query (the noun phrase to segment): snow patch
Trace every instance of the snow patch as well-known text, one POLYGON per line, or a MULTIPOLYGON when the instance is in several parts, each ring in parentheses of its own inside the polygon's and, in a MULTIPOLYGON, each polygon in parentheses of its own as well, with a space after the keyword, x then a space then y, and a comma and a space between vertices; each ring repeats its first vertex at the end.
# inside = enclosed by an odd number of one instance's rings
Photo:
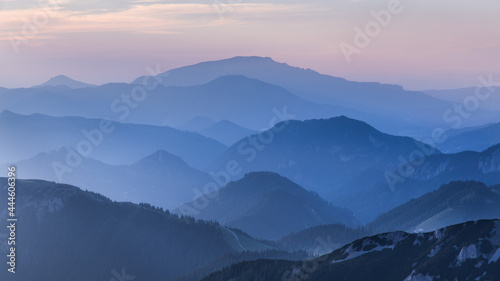
POLYGON ((433 281, 433 278, 435 277, 432 276, 420 274, 416 274, 416 272, 414 269, 411 274, 405 279, 402 281, 433 281))
POLYGON ((413 243, 413 246, 421 246, 422 242, 418 237, 416 238, 415 239, 413 243))
POLYGON ((491 238, 490 236, 489 240, 493 245, 498 246, 500 247, 500 220, 495 220, 494 222, 494 226, 491 233, 491 238))
POLYGON ((497 262, 500 258, 500 249, 499 247, 490 259, 488 263, 493 263, 497 262))
POLYGON ((474 279, 474 280, 479 281, 480 281, 480 279, 484 277, 485 275, 486 277, 487 272, 485 272, 481 275, 483 276, 480 276, 474 279))
POLYGON ((342 253, 343 255, 347 254, 347 257, 342 259, 330 261, 333 263, 342 262, 348 260, 353 259, 368 253, 377 251, 381 251, 385 249, 389 249, 393 250, 399 242, 405 239, 404 232, 396 232, 394 233, 388 233, 383 235, 379 235, 377 238, 388 241, 387 245, 383 246, 376 242, 368 238, 362 241, 361 250, 357 250, 358 247, 354 248, 354 244, 352 244, 342 253), (362 250, 366 247, 372 248, 369 250, 362 250))
POLYGON ((351 246, 347 249, 345 250, 344 254, 348 254, 348 256, 346 258, 338 260, 334 260, 330 263, 336 263, 345 261, 356 258, 363 255, 368 253, 377 251, 381 251, 385 249, 394 249, 394 245, 388 246, 381 246, 379 245, 372 249, 368 251, 358 251, 351 246))
POLYGON ((439 230, 435 230, 433 234, 435 235, 429 237, 429 240, 432 240, 432 238, 437 239, 439 241, 443 240, 442 239, 445 235, 444 230, 440 230, 442 229, 439 230))
POLYGON ((462 247, 461 251, 460 252, 457 257, 457 265, 461 265, 460 264, 468 259, 477 259, 479 255, 478 252, 477 246, 474 244, 473 244, 466 247, 462 247))
POLYGON ((429 253, 428 257, 434 257, 441 249, 441 245, 438 245, 432 249, 431 250, 430 255, 429 253))

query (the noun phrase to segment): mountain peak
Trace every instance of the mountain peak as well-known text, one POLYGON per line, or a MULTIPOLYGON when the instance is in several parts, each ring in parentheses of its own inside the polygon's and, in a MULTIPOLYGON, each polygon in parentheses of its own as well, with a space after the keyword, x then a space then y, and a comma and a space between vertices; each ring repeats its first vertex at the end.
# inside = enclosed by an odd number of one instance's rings
POLYGON ((64 75, 59 75, 49 79, 49 80, 42 84, 31 87, 34 88, 38 88, 50 86, 64 86, 68 87, 72 89, 84 88, 91 87, 95 87, 96 85, 89 84, 75 80, 64 75))
POLYGON ((252 56, 236 56, 231 58, 225 59, 228 61, 248 62, 250 61, 257 62, 271 62, 275 63, 277 62, 270 57, 252 56))
POLYGON ((148 165, 154 164, 152 165, 165 164, 170 164, 174 163, 188 166, 187 165, 181 158, 175 155, 164 150, 157 150, 157 151, 150 155, 136 162, 134 165, 148 165))
POLYGON ((12 116, 19 115, 9 110, 4 110, 0 112, 0 116, 12 116))
MULTIPOLYGON (((289 234, 315 225, 335 223, 342 223, 350 226, 358 224, 350 212, 331 205, 314 192, 308 191, 287 178, 273 172, 252 172, 246 174, 242 179, 228 183, 217 192, 217 200, 212 201, 198 213, 192 215, 199 219, 216 220, 225 225, 240 229, 255 237, 267 239, 277 239, 289 234)), ((192 210, 196 203, 194 201, 183 206, 178 210, 192 210)), ((209 193, 209 197, 214 195, 209 193)))

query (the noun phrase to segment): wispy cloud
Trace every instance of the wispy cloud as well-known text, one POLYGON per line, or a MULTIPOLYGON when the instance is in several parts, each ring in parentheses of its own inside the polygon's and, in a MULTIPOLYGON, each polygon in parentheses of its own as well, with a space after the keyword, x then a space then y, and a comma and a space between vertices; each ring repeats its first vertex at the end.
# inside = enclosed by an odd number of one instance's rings
POLYGON ((304 5, 245 4, 241 3, 234 6, 234 16, 227 20, 222 20, 216 15, 213 4, 154 4, 148 5, 136 4, 123 11, 110 11, 103 9, 80 11, 74 11, 59 7, 48 12, 41 8, 36 8, 0 11, 0 33, 4 35, 9 32, 20 35, 29 20, 35 17, 42 18, 48 16, 48 23, 39 29, 38 35, 49 34, 56 38, 58 34, 88 32, 123 32, 167 34, 177 33, 181 30, 191 28, 217 26, 233 24, 271 15, 277 16, 304 12, 304 5))

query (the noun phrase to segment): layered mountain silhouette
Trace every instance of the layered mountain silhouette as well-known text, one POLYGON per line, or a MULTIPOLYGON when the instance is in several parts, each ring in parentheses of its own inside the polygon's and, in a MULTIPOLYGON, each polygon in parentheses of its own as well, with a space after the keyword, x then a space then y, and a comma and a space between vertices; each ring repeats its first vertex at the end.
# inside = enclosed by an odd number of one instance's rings
MULTIPOLYGON (((307 189, 316 192, 326 199, 331 201, 341 196, 350 195, 354 196, 380 181, 385 182, 384 175, 385 171, 392 171, 398 167, 401 157, 407 157, 415 151, 423 151, 429 155, 438 154, 440 151, 411 138, 394 136, 382 133, 366 123, 342 116, 328 119, 316 120, 282 122, 271 129, 246 138, 231 146, 212 166, 211 171, 224 171, 225 167, 229 161, 237 161, 241 167, 243 171, 240 175, 252 171, 273 171, 286 177, 307 189)), ((336 201, 340 206, 349 205, 349 202, 336 201)))
MULTIPOLYGON (((96 119, 88 119, 80 117, 54 117, 37 114, 27 116, 5 111, 0 114, 0 128, 7 133, 0 135, 0 143, 9 149, 0 150, 0 158, 2 162, 14 162, 32 157, 42 152, 47 152, 65 147, 72 147, 67 153, 73 162, 76 153, 110 164, 131 164, 158 150, 165 150, 180 157, 191 166, 198 168, 203 168, 225 150, 225 146, 216 141, 195 133, 182 131, 168 127, 134 124, 128 124, 96 119)), ((61 164, 68 165, 67 160, 61 164)))
POLYGON ((352 226, 356 224, 354 217, 348 211, 332 206, 316 194, 305 190, 301 187, 286 178, 274 173, 266 172, 254 172, 246 175, 241 180, 229 183, 214 194, 209 194, 204 198, 206 202, 193 202, 180 207, 177 211, 203 220, 215 220, 224 225, 241 229, 255 237, 267 239, 277 239, 288 234, 316 225, 338 222, 352 226))
MULTIPOLYGON (((316 102, 343 106, 374 114, 370 120, 380 128, 385 125, 383 129, 392 133, 404 132, 409 133, 422 126, 432 128, 437 123, 442 123, 442 115, 449 109, 453 109, 453 103, 431 97, 421 92, 407 91, 398 85, 349 81, 345 79, 321 74, 315 71, 291 66, 285 63, 279 63, 268 57, 236 57, 216 61, 204 62, 167 71, 156 76, 163 86, 188 86, 204 84, 219 77, 227 75, 242 75, 282 87, 302 98, 316 102), (384 118, 384 122, 377 123, 376 120, 386 116, 392 116, 398 119, 384 118), (406 130, 396 120, 405 120, 406 130), (393 126, 387 126, 389 122, 393 126)), ((493 116, 499 120, 500 116, 479 110, 464 123, 483 122, 493 116)), ((142 84, 145 77, 141 77, 132 82, 136 84, 142 84)), ((417 133, 424 134, 425 130, 417 133)))
POLYGON ((482 151, 496 144, 500 143, 500 123, 493 124, 490 124, 478 127, 462 129, 455 132, 450 132, 445 140, 441 143, 435 145, 444 152, 451 153, 455 153, 465 151, 482 151))
POLYGON ((359 118, 368 118, 369 115, 350 109, 332 105, 323 105, 310 102, 296 96, 283 88, 254 79, 243 76, 223 76, 202 85, 181 87, 170 87, 145 85, 141 87, 133 84, 107 84, 97 87, 68 90, 57 88, 13 89, 2 95, 3 102, 0 106, 0 110, 7 109, 22 114, 38 113, 56 116, 80 116, 90 118, 102 118, 121 122, 146 124, 163 126, 167 125, 175 127, 181 126, 193 118, 201 116, 214 120, 227 120, 253 130, 267 129, 277 122, 289 119, 300 119, 321 118, 344 114, 359 118))
POLYGON ((182 130, 193 131, 197 132, 203 130, 216 124, 217 122, 207 117, 200 116, 196 116, 185 123, 176 127, 177 128, 182 130))
POLYGON ((389 281, 446 280, 496 280, 500 274, 500 220, 482 220, 474 222, 469 222, 451 226, 429 233, 410 234, 402 232, 392 232, 359 239, 327 255, 322 256, 312 261, 295 262, 279 260, 262 260, 239 263, 216 273, 212 274, 202 280, 207 281, 237 280, 242 281, 260 280, 264 281, 281 280, 296 280, 304 278, 313 281, 333 280, 358 281, 370 280, 375 281, 389 281))
POLYGON ((363 191, 363 196, 359 196, 355 194, 344 194, 331 201, 335 204, 337 202, 348 202, 344 207, 358 211, 358 217, 363 218, 364 221, 369 221, 375 218, 374 214, 385 212, 402 204, 411 199, 417 198, 429 192, 439 189, 439 187, 452 181, 465 181, 470 180, 481 181, 488 185, 494 185, 500 183, 500 145, 496 145, 482 152, 473 152, 469 151, 452 154, 437 154, 428 156, 416 162, 401 162, 400 166, 392 171, 386 171, 385 174, 389 180, 381 180, 371 185, 363 191))
POLYGON ((182 130, 191 131, 196 132, 200 134, 216 140, 228 146, 229 146, 242 139, 250 135, 257 133, 257 131, 248 129, 243 127, 228 120, 221 120, 217 122, 209 118, 200 116, 192 119, 187 122, 181 126, 176 127, 182 130))
MULTIPOLYGON (((498 87, 498 82, 490 81, 486 83, 479 82, 477 87, 472 87, 456 89, 438 90, 432 90, 424 91, 424 93, 432 97, 440 99, 458 103, 462 103, 466 102, 475 103, 475 99, 478 103, 478 107, 481 108, 493 111, 500 111, 500 87, 498 87)), ((488 81, 488 77, 482 77, 484 81, 488 81)))
POLYGON ((446 226, 473 220, 486 219, 500 219, 500 195, 495 192, 484 184, 479 182, 470 181, 466 182, 453 182, 443 186, 440 189, 412 200, 380 216, 370 224, 371 229, 377 233, 400 230, 412 232, 417 231, 424 232, 435 230, 446 226))
MULTIPOLYGON (((111 83, 98 86, 85 83, 60 75, 32 88, 0 89, 0 171, 0 201, 6 202, 0 218, 5 221, 15 205, 18 273, 12 276, 6 271, 0 272, 0 280, 170 280, 174 281, 211 280, 341 280, 406 281, 497 280, 500 275, 500 126, 499 87, 487 85, 463 89, 417 92, 395 85, 350 81, 277 62, 267 57, 235 57, 177 68, 157 75, 140 77, 131 83, 111 83), (5 177, 9 166, 15 166, 16 199, 7 200, 9 182, 5 177), (445 132, 439 143, 434 138, 440 131, 445 132)), ((12 236, 5 227, 0 232, 0 250, 10 252, 7 236, 12 236)))
POLYGON ((255 130, 251 130, 240 126, 230 121, 226 120, 222 120, 212 125, 197 131, 197 132, 205 136, 216 140, 228 146, 229 146, 246 137, 253 134, 257 133, 255 130))
MULTIPOLYGON (((62 181, 58 176, 59 169, 58 165, 64 165, 69 148, 62 148, 48 153, 42 153, 30 159, 21 161, 16 163, 19 178, 30 179, 40 179, 70 184, 98 193, 117 201, 123 201, 137 203, 148 203, 171 210, 199 195, 192 190, 202 190, 205 185, 213 180, 207 174, 191 167, 180 158, 163 150, 158 151, 130 165, 110 165, 91 158, 85 158, 80 165, 62 173, 62 181)), ((2 166, 6 171, 7 165, 2 166)))
MULTIPOLYGON (((0 110, 8 109, 24 114, 39 113, 60 116, 76 115, 89 118, 104 118, 114 120, 127 115, 127 122, 157 125, 181 126, 192 118, 202 116, 215 120, 228 120, 253 130, 259 130, 268 127, 273 109, 281 110, 285 105, 299 119, 324 118, 342 114, 355 118, 366 120, 387 132, 415 136, 428 137, 431 130, 437 126, 450 126, 443 118, 443 113, 451 111, 450 115, 456 115, 453 111, 453 103, 434 98, 419 92, 405 91, 401 86, 376 83, 353 82, 276 62, 269 58, 251 57, 238 57, 230 59, 203 63, 172 70, 153 78, 140 77, 132 84, 112 83, 94 87, 71 89, 65 86, 7 90, 3 95, 4 103, 0 106, 0 110), (287 93, 290 97, 283 99, 283 92, 287 93), (255 121, 247 116, 253 113, 255 121), (240 106, 244 102, 248 107, 240 106), (242 81, 243 77, 249 81, 242 81)), ((498 114, 480 109, 468 118, 464 119, 464 126, 480 125, 500 118, 498 114)))
MULTIPOLYGON (((235 234, 216 223, 200 221, 187 217, 180 218, 148 204, 139 205, 113 202, 107 198, 95 193, 82 191, 78 187, 37 180, 17 180, 16 214, 18 219, 16 235, 17 246, 16 257, 19 263, 15 276, 5 270, 0 273, 1 280, 112 280, 117 278, 155 280, 160 277, 171 280, 189 273, 200 267, 204 267, 209 272, 213 269, 228 265, 227 255, 231 253, 236 260, 258 259, 262 257, 299 258, 298 254, 288 254, 284 252, 246 254, 239 244, 244 244, 246 251, 258 251, 271 247, 241 233, 235 234)), ((0 178, 0 198, 7 203, 7 178, 0 178)), ((8 250, 7 239, 2 239, 0 246, 3 252, 8 250)), ((1 212, 0 217, 5 221, 7 217, 7 212, 1 212)))

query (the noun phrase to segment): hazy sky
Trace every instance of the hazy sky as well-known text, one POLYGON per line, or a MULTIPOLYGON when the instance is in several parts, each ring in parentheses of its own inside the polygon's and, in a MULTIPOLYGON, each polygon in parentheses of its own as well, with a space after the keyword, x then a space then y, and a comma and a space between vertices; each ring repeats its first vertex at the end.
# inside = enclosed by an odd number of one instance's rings
POLYGON ((454 88, 477 85, 477 76, 491 74, 500 79, 500 0, 401 0, 398 7, 396 0, 308 0, 264 1, 222 0, 195 1, 129 0, 50 1, 0 0, 0 86, 10 87, 29 86, 41 83, 53 76, 63 74, 88 83, 129 82, 138 76, 146 74, 146 67, 158 65, 164 70, 208 60, 215 60, 241 55, 269 56, 278 61, 357 81, 376 81, 401 84, 408 89, 454 88), (391 19, 377 31, 372 13, 388 9, 388 5, 393 5, 391 19), (372 27, 369 45, 353 44, 357 26, 363 30, 368 23, 372 27), (343 42, 357 48, 349 64, 339 47, 343 42))

